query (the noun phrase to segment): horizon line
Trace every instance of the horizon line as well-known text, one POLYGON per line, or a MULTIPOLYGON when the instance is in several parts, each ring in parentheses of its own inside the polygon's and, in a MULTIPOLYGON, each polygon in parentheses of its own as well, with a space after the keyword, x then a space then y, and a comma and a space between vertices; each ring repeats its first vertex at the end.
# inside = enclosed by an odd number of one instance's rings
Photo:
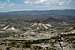
POLYGON ((75 10, 75 9, 54 9, 42 10, 33 10, 29 9, 31 10, 27 9, 29 10, 25 9, 27 10, 16 10, 4 11, 0 11, 1 12, 11 12, 22 11, 44 11, 55 10, 75 10))

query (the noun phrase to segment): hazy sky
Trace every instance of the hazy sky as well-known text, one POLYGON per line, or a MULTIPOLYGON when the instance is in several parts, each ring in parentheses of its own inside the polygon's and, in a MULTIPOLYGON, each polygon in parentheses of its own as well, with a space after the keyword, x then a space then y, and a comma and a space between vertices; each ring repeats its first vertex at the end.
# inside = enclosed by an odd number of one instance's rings
POLYGON ((0 0, 0 12, 9 11, 15 11, 28 10, 47 10, 60 9, 75 9, 75 0, 0 0))

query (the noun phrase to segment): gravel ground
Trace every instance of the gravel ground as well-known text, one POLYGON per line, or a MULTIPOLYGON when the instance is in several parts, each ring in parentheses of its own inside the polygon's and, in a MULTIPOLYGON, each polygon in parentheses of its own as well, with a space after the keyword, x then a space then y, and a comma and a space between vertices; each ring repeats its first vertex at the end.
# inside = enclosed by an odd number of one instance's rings
MULTIPOLYGON (((0 45, 0 50, 6 50, 6 47, 8 46, 0 45)), ((22 50, 22 48, 15 48, 13 47, 9 50, 22 50)), ((30 48, 23 48, 23 50, 30 50, 30 48)))
MULTIPOLYGON (((70 47, 70 43, 69 45, 63 48, 63 50, 75 50, 75 48, 70 47)), ((0 45, 0 50, 6 50, 6 47, 8 46, 0 45)), ((22 48, 15 48, 13 47, 9 50, 22 50, 22 48)), ((30 48, 23 48, 23 50, 30 50, 30 48)), ((61 50, 60 48, 59 50, 61 50)))

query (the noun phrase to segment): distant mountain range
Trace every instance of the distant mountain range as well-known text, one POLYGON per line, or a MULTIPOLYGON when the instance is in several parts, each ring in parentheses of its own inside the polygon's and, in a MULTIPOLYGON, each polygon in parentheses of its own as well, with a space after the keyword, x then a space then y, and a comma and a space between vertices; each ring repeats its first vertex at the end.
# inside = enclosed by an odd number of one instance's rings
POLYGON ((52 10, 38 11, 20 11, 6 12, 0 12, 0 21, 4 21, 2 20, 7 21, 21 22, 25 21, 26 22, 31 22, 38 21, 48 22, 52 23, 50 22, 56 22, 56 23, 60 22, 58 23, 63 22, 68 22, 73 23, 71 22, 75 23, 75 10, 73 9, 67 9, 63 10, 52 10))
POLYGON ((19 11, 7 12, 0 12, 0 16, 5 16, 3 17, 8 16, 45 16, 43 15, 48 16, 53 16, 51 15, 56 16, 75 16, 75 10, 73 9, 67 9, 63 10, 51 10, 39 11, 34 10, 36 11, 19 11))

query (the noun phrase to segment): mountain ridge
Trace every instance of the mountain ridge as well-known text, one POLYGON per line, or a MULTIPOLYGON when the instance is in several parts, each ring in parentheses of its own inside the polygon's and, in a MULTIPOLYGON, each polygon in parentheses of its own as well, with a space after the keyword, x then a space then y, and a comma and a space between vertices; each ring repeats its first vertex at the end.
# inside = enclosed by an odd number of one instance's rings
POLYGON ((34 10, 36 11, 18 11, 6 12, 0 12, 0 16, 44 16, 42 15, 51 16, 75 16, 75 9, 67 9, 63 10, 51 10, 39 11, 34 10))

